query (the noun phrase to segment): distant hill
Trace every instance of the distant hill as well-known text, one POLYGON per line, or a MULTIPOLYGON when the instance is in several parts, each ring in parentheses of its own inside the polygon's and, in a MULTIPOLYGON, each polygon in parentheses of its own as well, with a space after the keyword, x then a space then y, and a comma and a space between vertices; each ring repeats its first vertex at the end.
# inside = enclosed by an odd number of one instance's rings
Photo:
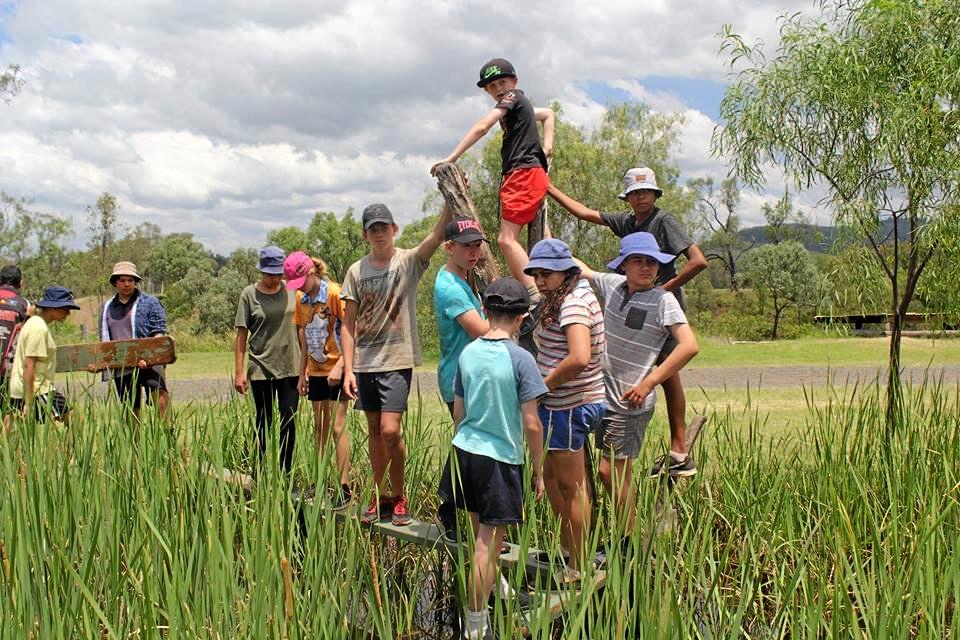
MULTIPOLYGON (((851 240, 851 232, 840 227, 829 225, 811 225, 796 223, 784 224, 785 236, 789 239, 796 239, 802 242, 808 251, 816 253, 830 253, 839 239, 843 233, 845 239, 844 244, 849 244, 851 240)), ((753 226, 742 230, 737 234, 746 241, 758 245, 771 243, 767 226, 753 226)), ((891 222, 887 220, 881 225, 880 236, 886 236, 892 229, 891 222)), ((905 238, 908 234, 909 224, 905 221, 900 221, 900 237, 905 238)))
MULTIPOLYGON (((785 234, 786 238, 800 240, 808 251, 818 253, 826 253, 831 251, 839 231, 838 227, 833 226, 811 225, 792 223, 784 225, 785 234)), ((771 239, 768 234, 768 226, 753 226, 739 231, 738 235, 747 242, 759 245, 771 243, 771 239)))

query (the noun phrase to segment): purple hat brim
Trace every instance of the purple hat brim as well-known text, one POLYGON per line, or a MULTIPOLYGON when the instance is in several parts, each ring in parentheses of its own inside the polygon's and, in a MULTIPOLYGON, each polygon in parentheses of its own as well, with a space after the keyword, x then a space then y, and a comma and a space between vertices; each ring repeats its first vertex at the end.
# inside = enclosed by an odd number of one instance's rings
POLYGON ((624 255, 619 256, 608 264, 608 268, 614 271, 619 271, 620 267, 625 260, 630 257, 636 255, 641 255, 653 258, 663 265, 668 264, 677 258, 675 255, 651 251, 636 250, 624 255))
POLYGON ((533 258, 524 269, 525 275, 530 275, 533 270, 543 269, 560 272, 565 272, 574 269, 579 270, 577 264, 570 258, 533 258))

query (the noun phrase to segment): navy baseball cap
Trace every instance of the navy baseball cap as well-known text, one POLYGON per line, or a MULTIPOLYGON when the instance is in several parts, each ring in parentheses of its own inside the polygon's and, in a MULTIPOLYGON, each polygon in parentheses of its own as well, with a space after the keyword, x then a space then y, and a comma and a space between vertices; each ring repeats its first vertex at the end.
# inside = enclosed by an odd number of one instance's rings
POLYGON ((557 271, 566 271, 579 268, 573 260, 570 248, 564 241, 553 238, 549 238, 537 242, 531 250, 529 263, 524 269, 525 274, 530 275, 533 270, 543 269, 557 271))
POLYGON ((483 65, 480 70, 480 78, 476 86, 482 88, 491 82, 502 77, 517 77, 513 65, 507 60, 500 58, 494 58, 483 65))
POLYGON ((390 210, 385 204, 379 203, 373 203, 364 208, 362 215, 363 230, 367 230, 373 225, 379 223, 384 223, 392 225, 396 224, 390 210))
POLYGON ((661 252, 658 244, 654 236, 647 232, 636 232, 626 236, 621 239, 620 253, 616 259, 608 263, 608 267, 617 272, 625 260, 633 255, 643 255, 653 258, 662 264, 670 264, 677 256, 661 252))
POLYGON ((281 248, 271 245, 262 248, 259 253, 259 259, 257 269, 262 273, 273 275, 283 275, 283 266, 285 254, 281 248))
POLYGON ((453 241, 462 244, 467 244, 479 240, 487 241, 478 222, 472 218, 457 216, 445 226, 444 237, 445 241, 453 241))
POLYGON ((51 285, 44 290, 43 297, 35 303, 35 306, 42 308, 63 308, 79 310, 80 308, 73 299, 73 295, 71 290, 65 287, 58 285, 51 285))
POLYGON ((483 296, 484 308, 495 310, 511 312, 524 312, 528 310, 530 302, 527 290, 519 281, 510 277, 506 277, 493 281, 486 289, 483 296))

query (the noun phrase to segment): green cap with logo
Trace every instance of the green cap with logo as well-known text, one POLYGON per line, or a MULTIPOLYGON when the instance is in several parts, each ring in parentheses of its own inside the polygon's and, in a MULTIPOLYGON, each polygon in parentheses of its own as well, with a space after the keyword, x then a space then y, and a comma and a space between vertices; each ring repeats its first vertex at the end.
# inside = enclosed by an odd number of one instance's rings
POLYGON ((495 58, 486 63, 481 67, 480 74, 480 78, 476 86, 482 88, 491 82, 502 77, 517 77, 513 65, 507 60, 500 58, 495 58))

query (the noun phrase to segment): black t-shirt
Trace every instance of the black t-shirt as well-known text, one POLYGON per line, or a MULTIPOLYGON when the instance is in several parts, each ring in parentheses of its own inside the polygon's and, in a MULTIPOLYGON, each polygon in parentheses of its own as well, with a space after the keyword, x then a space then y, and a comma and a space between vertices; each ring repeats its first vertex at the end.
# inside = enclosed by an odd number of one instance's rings
MULTIPOLYGON (((677 255, 681 254, 691 246, 693 242, 673 216, 655 207, 653 212, 642 224, 638 224, 635 214, 631 212, 616 214, 600 213, 603 222, 620 238, 636 232, 648 232, 654 236, 662 252, 677 255)), ((676 276, 675 260, 668 264, 660 266, 657 281, 657 285, 662 285, 676 276)), ((674 292, 682 308, 686 306, 681 289, 674 292)))
MULTIPOLYGON (((17 289, 8 285, 0 285, 0 356, 7 352, 10 339, 16 326, 27 320, 28 301, 20 295, 17 289)), ((9 356, 12 360, 13 349, 10 349, 9 356)))
POLYGON ((504 131, 503 141, 501 149, 502 171, 504 175, 514 169, 540 166, 547 170, 547 160, 541 144, 533 106, 520 90, 514 89, 506 93, 496 105, 496 108, 505 109, 506 113, 500 121, 504 131))

